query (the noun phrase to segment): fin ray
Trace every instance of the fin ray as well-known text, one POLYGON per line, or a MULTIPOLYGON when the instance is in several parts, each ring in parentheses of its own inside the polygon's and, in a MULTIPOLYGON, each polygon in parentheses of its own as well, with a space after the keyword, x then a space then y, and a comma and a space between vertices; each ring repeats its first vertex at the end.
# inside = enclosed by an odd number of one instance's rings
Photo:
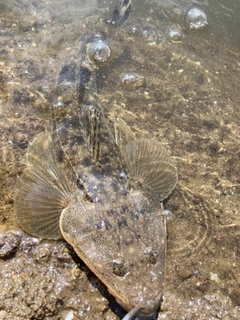
POLYGON ((129 142, 135 140, 135 136, 125 121, 120 118, 116 117, 116 115, 115 114, 114 120, 115 138, 115 143, 117 144, 121 151, 122 151, 123 147, 129 142))
POLYGON ((70 195, 70 188, 63 172, 57 165, 55 152, 51 136, 49 133, 40 133, 33 141, 27 154, 27 168, 17 182, 17 189, 15 199, 15 209, 17 220, 21 227, 28 233, 34 236, 50 239, 57 239, 61 238, 61 234, 59 226, 59 219, 63 209, 67 206, 70 195))
POLYGON ((96 160, 99 158, 100 148, 100 138, 101 116, 100 108, 94 105, 94 101, 89 101, 89 103, 85 105, 82 111, 82 117, 83 127, 85 138, 92 155, 96 160))
POLYGON ((128 143, 122 150, 123 157, 131 179, 135 182, 135 187, 141 187, 145 193, 149 194, 149 197, 158 198, 158 200, 163 201, 173 190, 177 182, 177 169, 167 150, 159 142, 154 140, 136 139, 136 140, 128 143))
POLYGON ((177 182, 177 169, 170 155, 163 145, 157 141, 148 139, 137 138, 123 119, 115 117, 114 126, 115 124, 115 140, 120 150, 134 188, 142 188, 145 193, 151 198, 156 198, 162 202, 174 189, 177 182))

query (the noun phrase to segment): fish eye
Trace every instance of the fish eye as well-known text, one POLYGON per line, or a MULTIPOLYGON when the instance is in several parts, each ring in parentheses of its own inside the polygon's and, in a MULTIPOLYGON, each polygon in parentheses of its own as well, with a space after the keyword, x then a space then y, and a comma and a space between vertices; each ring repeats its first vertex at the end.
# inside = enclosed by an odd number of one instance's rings
POLYGON ((96 39, 96 40, 88 44, 87 49, 87 54, 88 58, 97 64, 101 64, 107 62, 109 59, 111 55, 111 50, 109 45, 102 39, 96 39))

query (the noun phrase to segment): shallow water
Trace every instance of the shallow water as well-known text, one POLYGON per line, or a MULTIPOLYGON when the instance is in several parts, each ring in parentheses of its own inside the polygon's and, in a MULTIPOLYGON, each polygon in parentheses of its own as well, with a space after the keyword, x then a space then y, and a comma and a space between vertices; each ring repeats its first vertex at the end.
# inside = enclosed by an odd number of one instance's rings
MULTIPOLYGON (((162 142, 175 158, 179 173, 179 184, 164 206, 172 212, 172 218, 167 221, 168 237, 168 246, 164 300, 157 319, 236 319, 240 317, 240 223, 239 200, 240 194, 239 161, 240 157, 239 148, 240 121, 238 116, 240 99, 239 76, 240 67, 238 1, 231 1, 231 7, 221 1, 198 1, 194 3, 208 15, 209 26, 202 30, 187 30, 184 20, 185 12, 191 5, 190 1, 149 1, 133 1, 133 9, 130 19, 121 29, 121 45, 126 49, 124 55, 104 73, 99 97, 106 116, 111 120, 116 110, 137 135, 152 137, 162 142), (156 31, 161 38, 156 45, 151 45, 145 38, 137 37, 132 31, 133 26, 138 29, 146 26, 156 31), (181 42, 172 42, 166 34, 167 30, 174 26, 182 29, 184 37, 181 42), (125 72, 142 76, 146 80, 138 84, 124 85, 122 79, 125 72)), ((70 250, 71 256, 62 241, 52 242, 36 239, 24 234, 16 224, 13 210, 14 188, 17 179, 24 169, 26 150, 33 137, 51 126, 51 114, 50 105, 53 100, 56 83, 59 71, 77 39, 93 28, 99 16, 106 16, 110 1, 21 1, 0 1, 0 92, 1 150, 0 165, 1 197, 0 217, 1 227, 0 252, 0 278, 1 286, 0 319, 65 319, 69 311, 74 310, 74 319, 118 319, 124 312, 96 278, 70 250)))

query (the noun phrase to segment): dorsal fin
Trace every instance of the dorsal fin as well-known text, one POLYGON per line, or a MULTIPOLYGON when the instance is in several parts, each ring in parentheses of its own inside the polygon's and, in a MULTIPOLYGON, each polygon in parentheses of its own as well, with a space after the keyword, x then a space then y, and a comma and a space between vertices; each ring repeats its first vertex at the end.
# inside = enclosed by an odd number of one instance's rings
POLYGON ((101 112, 94 102, 94 101, 89 100, 87 104, 83 107, 82 112, 83 134, 84 134, 87 144, 93 157, 97 160, 98 160, 100 151, 100 140, 101 118, 101 112))
POLYGON ((127 125, 125 121, 115 115, 114 118, 114 125, 115 137, 115 141, 121 151, 123 147, 124 146, 131 141, 135 140, 135 136, 128 125, 127 125))

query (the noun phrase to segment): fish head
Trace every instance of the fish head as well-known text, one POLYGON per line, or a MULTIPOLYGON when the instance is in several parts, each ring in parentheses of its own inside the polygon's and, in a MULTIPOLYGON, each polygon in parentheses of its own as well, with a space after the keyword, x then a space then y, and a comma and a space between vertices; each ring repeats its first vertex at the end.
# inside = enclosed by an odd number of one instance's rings
POLYGON ((144 317, 149 317, 155 313, 161 302, 164 287, 165 265, 166 237, 166 230, 165 217, 161 209, 154 212, 149 212, 151 205, 147 198, 139 191, 130 192, 128 196, 123 199, 119 198, 118 202, 114 204, 101 206, 101 204, 86 202, 84 193, 78 191, 71 200, 69 205, 62 213, 60 220, 60 226, 61 232, 66 241, 71 244, 78 255, 107 287, 109 291, 123 308, 128 311, 136 307, 140 308, 138 315, 144 317))

